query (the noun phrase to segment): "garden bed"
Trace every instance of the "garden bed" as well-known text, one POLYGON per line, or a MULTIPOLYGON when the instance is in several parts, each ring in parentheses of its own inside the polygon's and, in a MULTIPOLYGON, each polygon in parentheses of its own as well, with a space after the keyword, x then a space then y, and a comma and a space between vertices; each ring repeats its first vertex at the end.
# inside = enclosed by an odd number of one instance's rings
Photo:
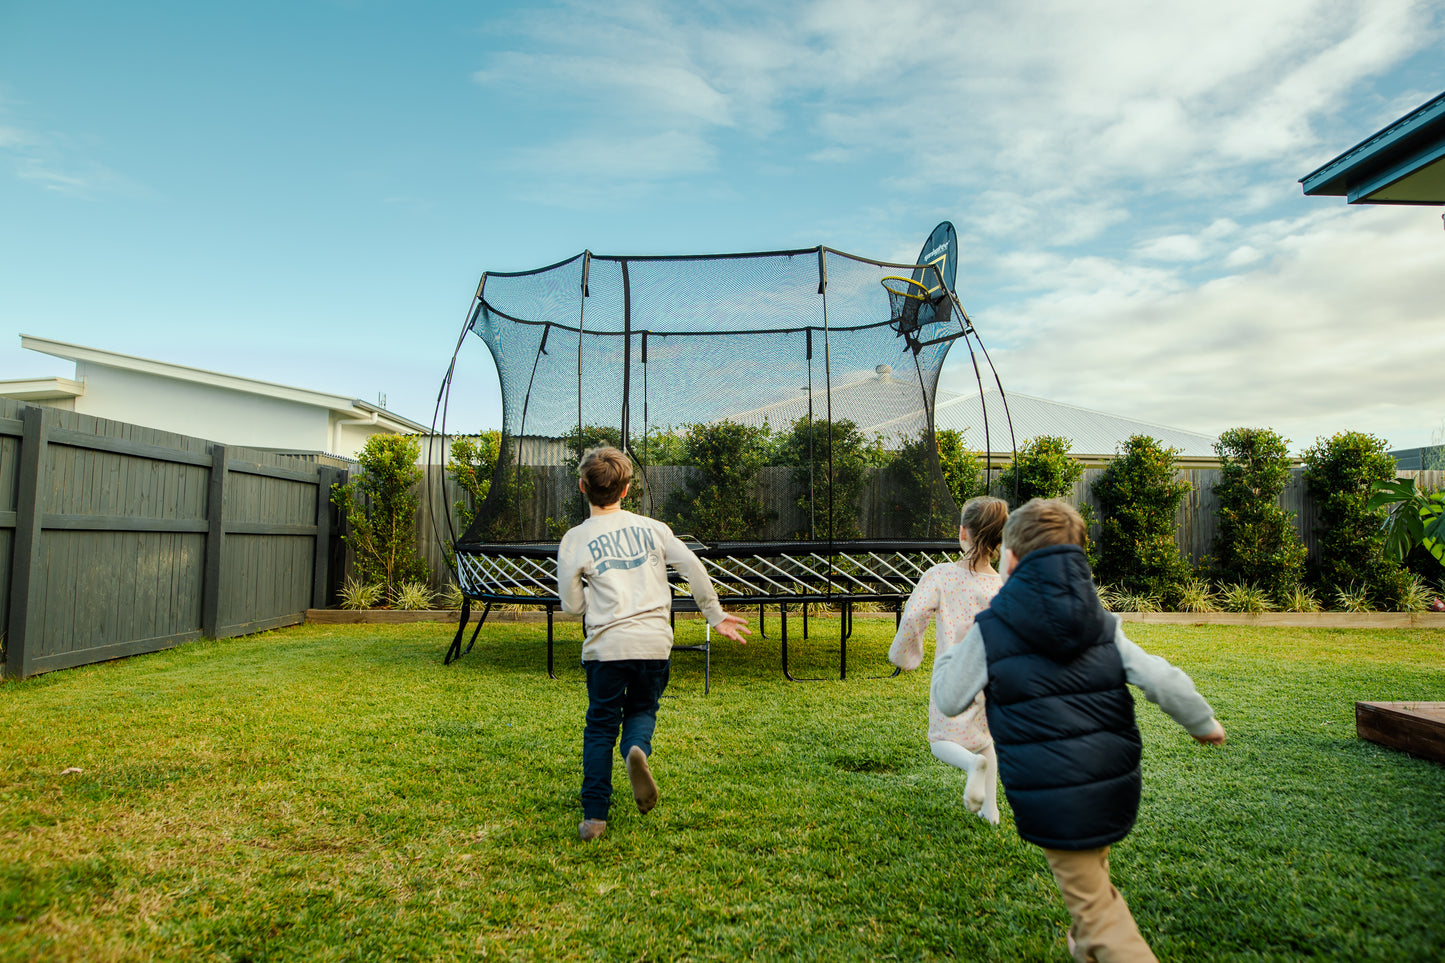
MULTIPOLYGON (((1445 628, 1445 613, 1424 612, 1408 613, 1389 612, 1363 613, 1332 612, 1312 613, 1269 612, 1265 613, 1127 613, 1119 613, 1124 621, 1163 624, 1264 626, 1329 628, 1445 628)), ((457 622, 460 610, 324 609, 307 609, 306 622, 333 624, 401 624, 421 622, 457 622)), ((510 611, 494 608, 487 620, 517 622, 546 621, 546 612, 541 608, 510 611)), ((854 612, 854 619, 895 619, 894 612, 854 612)), ((553 617, 560 621, 578 621, 557 611, 553 617)), ((469 622, 476 622, 482 610, 478 607, 472 610, 469 622)), ((769 607, 769 623, 776 615, 776 609, 769 607)), ((678 614, 679 618, 696 617, 696 613, 678 614)))
POLYGON ((1445 702, 1355 702, 1357 733, 1360 738, 1445 764, 1445 702))

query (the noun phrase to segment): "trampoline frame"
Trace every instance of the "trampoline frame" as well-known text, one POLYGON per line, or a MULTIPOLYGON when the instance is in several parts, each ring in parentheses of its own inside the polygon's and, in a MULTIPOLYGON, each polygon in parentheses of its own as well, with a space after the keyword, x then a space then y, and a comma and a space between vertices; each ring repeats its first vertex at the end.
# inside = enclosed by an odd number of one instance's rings
MULTIPOLYGON (((766 637, 765 611, 769 605, 779 605, 781 670, 789 681, 822 681, 822 677, 795 676, 788 661, 788 605, 801 605, 804 639, 808 638, 808 605, 814 603, 839 604, 839 680, 847 679, 847 644, 853 629, 853 605, 859 601, 892 605, 897 625, 905 602, 929 567, 949 561, 961 550, 957 540, 857 540, 844 543, 823 541, 702 543, 684 539, 706 568, 724 607, 758 606, 760 634, 766 637)), ((555 612, 561 607, 556 578, 557 542, 457 545, 456 558, 464 598, 457 631, 443 661, 446 665, 470 651, 494 604, 528 605, 545 608, 547 616, 547 673, 555 679, 555 612), (486 605, 464 650, 462 645, 474 600, 486 605)), ((668 570, 673 596, 672 612, 697 610, 690 592, 678 572, 668 570)))

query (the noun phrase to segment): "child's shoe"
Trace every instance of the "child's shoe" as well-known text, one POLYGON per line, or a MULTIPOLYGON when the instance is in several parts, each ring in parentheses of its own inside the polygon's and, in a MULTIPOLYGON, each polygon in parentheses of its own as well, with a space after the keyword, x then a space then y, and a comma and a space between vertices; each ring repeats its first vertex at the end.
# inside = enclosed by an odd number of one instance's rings
POLYGON ((606 821, 597 819, 584 819, 579 825, 578 831, 579 839, 584 842, 593 840, 603 835, 606 829, 606 821))
POLYGON ((637 746, 633 746, 628 753, 626 761, 627 772, 631 783, 636 803, 640 813, 645 814, 654 808, 658 800, 659 793, 657 784, 650 772, 646 754, 637 746))

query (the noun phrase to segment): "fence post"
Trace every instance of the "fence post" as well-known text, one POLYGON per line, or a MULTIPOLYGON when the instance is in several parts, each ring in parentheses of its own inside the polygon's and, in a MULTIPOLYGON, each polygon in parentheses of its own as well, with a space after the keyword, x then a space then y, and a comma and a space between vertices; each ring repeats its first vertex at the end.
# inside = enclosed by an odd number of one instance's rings
POLYGON ((318 466, 318 487, 316 513, 316 532, 314 552, 312 608, 326 608, 330 601, 330 584, 332 544, 334 530, 332 522, 333 510, 331 502, 331 489, 338 474, 335 469, 325 466, 318 466))
POLYGON ((208 530, 202 596, 202 633, 209 638, 218 638, 222 581, 222 550, 224 535, 223 519, 227 473, 227 447, 214 443, 210 448, 212 463, 208 489, 207 512, 208 530))
POLYGON ((21 679, 30 675, 35 645, 39 643, 40 614, 32 610, 30 604, 32 583, 43 575, 40 564, 40 549, 43 526, 44 499, 39 477, 45 462, 48 428, 47 408, 27 405, 21 410, 22 439, 17 482, 17 523, 14 532, 12 574, 10 589, 5 671, 7 676, 21 679))

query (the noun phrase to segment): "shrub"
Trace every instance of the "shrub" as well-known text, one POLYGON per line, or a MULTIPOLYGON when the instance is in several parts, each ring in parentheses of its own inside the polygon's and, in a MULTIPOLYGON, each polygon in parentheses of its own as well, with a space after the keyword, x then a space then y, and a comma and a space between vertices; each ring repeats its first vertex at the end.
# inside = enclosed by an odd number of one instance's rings
POLYGON ((1418 612, 1427 611, 1434 596, 1434 592, 1432 588, 1424 579, 1410 572, 1406 579, 1404 590, 1398 600, 1397 609, 1403 612, 1418 612))
POLYGON ((1097 551, 1096 573, 1100 581, 1115 586, 1121 593, 1156 595, 1172 605, 1179 598, 1181 586, 1192 577, 1190 568, 1181 555, 1174 537, 1176 511, 1190 489, 1187 483, 1175 480, 1173 457, 1179 449, 1164 448, 1157 440, 1147 436, 1132 436, 1092 486, 1102 514, 1097 551))
POLYGON ((383 599, 383 587, 376 584, 368 584, 352 576, 346 580, 340 591, 341 608, 354 610, 374 607, 383 599))
POLYGON ((1377 610, 1371 604, 1368 587, 1353 582, 1337 589, 1334 596, 1335 607, 1342 611, 1352 613, 1365 613, 1377 610))
POLYGON ((1209 583, 1202 579, 1191 579, 1182 585, 1179 592, 1178 607, 1180 611, 1192 613, 1204 613, 1215 612, 1219 610, 1217 595, 1209 583))
POLYGON ((943 428, 934 432, 940 466, 946 485, 958 508, 970 499, 986 493, 987 487, 983 480, 984 463, 976 452, 967 447, 964 432, 943 428))
POLYGON ((853 421, 845 419, 828 422, 801 418, 795 421, 779 445, 779 456, 783 464, 794 466, 793 480, 798 491, 797 504, 809 519, 797 534, 804 538, 857 538, 860 533, 858 522, 858 499, 867 480, 868 469, 886 465, 888 458, 879 438, 868 440, 853 421))
POLYGON ((934 440, 926 431, 902 445, 889 462, 885 472, 884 500, 891 517, 898 520, 902 535, 915 538, 948 536, 956 532, 959 526, 959 511, 961 505, 949 489, 942 474, 934 440))
POLYGON ((456 610, 462 608, 465 601, 465 594, 459 585, 455 583, 448 583, 440 593, 439 601, 443 609, 456 610))
POLYGON ((1026 441, 1018 451, 1016 461, 1000 473, 996 489, 1002 497, 1009 500, 1012 507, 1018 507, 1033 498, 1071 498, 1075 484, 1084 471, 1083 465, 1070 455, 1071 441, 1067 438, 1051 436, 1039 436, 1026 441))
MULTIPOLYGON (((499 431, 492 430, 453 439, 446 472, 463 491, 464 496, 453 504, 459 537, 468 532, 477 514, 487 510, 490 516, 477 534, 488 541, 515 541, 524 537, 520 501, 531 497, 534 491, 534 480, 530 470, 504 457, 505 436, 499 431)), ((454 569, 455 561, 451 546, 446 546, 448 565, 454 569)))
POLYGON ((1385 553, 1384 511, 1368 508, 1374 485, 1395 479, 1396 468, 1383 440, 1364 433, 1346 432, 1318 442, 1305 453, 1305 479, 1315 504, 1318 546, 1317 556, 1310 567, 1311 582, 1327 596, 1338 598, 1344 589, 1364 592, 1372 608, 1390 610, 1405 591, 1407 578, 1400 564, 1385 553))
POLYGON ((1152 593, 1120 593, 1114 597, 1112 610, 1118 612, 1147 613, 1154 613, 1163 611, 1163 603, 1160 597, 1152 593))
POLYGON ((1280 606, 1284 611, 1310 613, 1322 611, 1322 607, 1314 592, 1302 585, 1297 584, 1284 592, 1280 598, 1280 606))
POLYGON ((1216 577, 1222 581, 1257 584, 1277 599, 1298 583, 1307 553, 1291 521, 1291 514, 1276 503, 1290 477, 1290 461, 1287 449, 1288 441, 1269 429, 1236 428, 1224 432, 1213 446, 1220 459, 1221 479, 1213 488, 1219 503, 1213 553, 1216 577))
POLYGON ((1384 524, 1386 554, 1408 563, 1412 555, 1432 559, 1440 564, 1429 568, 1431 574, 1438 574, 1439 566, 1445 566, 1445 498, 1445 492, 1421 490, 1415 478, 1394 478, 1389 480, 1374 482, 1365 508, 1370 511, 1386 509, 1387 513, 1384 524))
POLYGON ((401 610, 422 610, 430 608, 435 595, 424 582, 408 581, 400 585, 396 590, 392 598, 392 603, 395 608, 401 610))
POLYGON ((468 497, 458 500, 454 504, 459 533, 465 532, 470 526, 475 516, 477 508, 483 504, 490 490, 501 447, 501 432, 494 430, 468 437, 462 436, 455 438, 450 447, 450 458, 446 471, 468 497))
POLYGON ((648 467, 687 464, 684 446, 685 442, 684 434, 670 428, 650 430, 636 444, 638 458, 641 464, 648 467))
POLYGON ((428 566, 416 551, 415 521, 419 502, 416 486, 423 476, 416 464, 420 445, 415 437, 377 433, 369 437, 358 457, 362 473, 342 486, 333 486, 333 500, 341 510, 348 529, 342 537, 353 549, 358 575, 363 582, 380 584, 385 598, 390 598, 403 581, 425 581, 429 576, 428 566))
POLYGON ((700 539, 713 540, 737 540, 761 538, 772 515, 754 493, 754 484, 759 471, 768 463, 770 433, 767 427, 754 427, 728 421, 687 425, 681 448, 682 462, 694 469, 682 491, 674 492, 668 502, 668 513, 674 516, 676 530, 700 539))
POLYGON ((1257 585, 1241 583, 1226 585, 1222 592, 1222 606, 1225 611, 1239 613, 1260 613, 1273 610, 1275 607, 1268 593, 1257 585))

